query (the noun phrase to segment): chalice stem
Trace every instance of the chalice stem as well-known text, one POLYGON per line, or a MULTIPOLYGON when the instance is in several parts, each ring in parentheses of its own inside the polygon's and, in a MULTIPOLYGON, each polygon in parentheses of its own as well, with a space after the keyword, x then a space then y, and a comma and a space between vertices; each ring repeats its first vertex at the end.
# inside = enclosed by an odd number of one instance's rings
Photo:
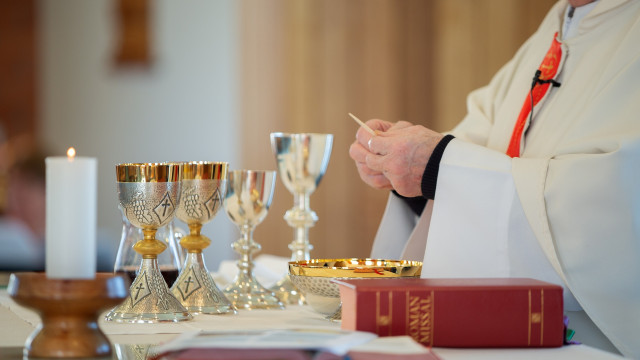
POLYGON ((308 211, 309 209, 309 194, 305 192, 303 192, 295 194, 294 199, 294 208, 296 208, 302 211, 308 211))
POLYGON ((309 242, 309 228, 315 225, 318 216, 309 208, 309 194, 305 192, 306 193, 296 193, 294 196, 294 207, 285 216, 290 226, 294 227, 294 241, 288 246, 292 253, 291 261, 310 260, 310 251, 313 247, 309 242))
POLYGON ((309 227, 298 227, 294 229, 295 239, 290 245, 289 247, 292 252, 291 261, 310 260, 310 254, 309 254, 311 246, 308 241, 309 235, 309 227))
POLYGON ((253 241, 253 237, 254 227, 246 225, 241 228, 241 237, 234 245, 234 250, 240 254, 240 257, 237 265, 240 270, 241 276, 247 279, 253 278, 253 253, 259 251, 261 247, 253 241))
POLYGON ((237 265, 239 271, 234 283, 225 290, 226 295, 236 307, 247 309, 259 308, 266 309, 283 309, 284 305, 280 301, 272 292, 266 289, 254 278, 253 271, 253 254, 261 249, 261 246, 253 241, 253 235, 254 227, 243 225, 241 228, 241 238, 233 243, 233 248, 240 256, 237 265))

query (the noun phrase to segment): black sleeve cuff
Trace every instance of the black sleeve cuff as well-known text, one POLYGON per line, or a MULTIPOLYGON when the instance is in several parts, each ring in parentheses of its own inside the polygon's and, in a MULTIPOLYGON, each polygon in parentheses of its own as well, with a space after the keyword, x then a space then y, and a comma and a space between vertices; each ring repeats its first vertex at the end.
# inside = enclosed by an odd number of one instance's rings
POLYGON ((427 199, 421 196, 415 197, 405 197, 399 194, 394 190, 392 190, 392 192, 406 203, 416 215, 420 216, 422 213, 426 205, 427 201, 427 199))
POLYGON ((436 188, 440 162, 445 149, 449 143, 454 137, 453 135, 446 135, 435 147, 428 161, 424 171, 421 183, 422 194, 425 199, 434 199, 436 188))

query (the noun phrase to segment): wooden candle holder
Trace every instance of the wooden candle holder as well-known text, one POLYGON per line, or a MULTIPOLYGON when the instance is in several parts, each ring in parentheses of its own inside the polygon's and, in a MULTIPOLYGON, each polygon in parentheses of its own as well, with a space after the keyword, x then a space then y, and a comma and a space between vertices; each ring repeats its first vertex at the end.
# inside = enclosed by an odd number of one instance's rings
POLYGON ((95 279, 48 279, 44 273, 11 274, 8 291, 15 302, 36 311, 41 317, 42 322, 25 342, 24 356, 28 357, 65 358, 111 356, 111 344, 103 332, 99 329, 97 321, 102 311, 120 304, 128 295, 128 281, 120 276, 105 273, 97 274, 95 279))

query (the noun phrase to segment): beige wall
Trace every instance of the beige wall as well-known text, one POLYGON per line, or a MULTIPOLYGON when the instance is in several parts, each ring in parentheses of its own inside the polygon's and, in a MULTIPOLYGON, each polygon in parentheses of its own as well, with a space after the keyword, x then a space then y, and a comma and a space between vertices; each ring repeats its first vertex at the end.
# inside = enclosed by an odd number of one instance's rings
MULTIPOLYGON (((213 1, 205 0, 190 0, 178 2, 169 0, 154 1, 150 7, 153 56, 152 68, 115 68, 113 60, 116 49, 115 36, 117 32, 116 2, 108 0, 46 0, 39 2, 40 33, 39 88, 41 115, 41 139, 55 155, 63 155, 69 146, 75 146, 79 155, 96 157, 98 161, 98 222, 103 248, 115 254, 120 240, 122 221, 118 208, 115 181, 115 164, 123 162, 188 161, 195 160, 228 161, 233 164, 239 160, 236 124, 238 116, 238 39, 237 30, 238 8, 234 0, 213 1)), ((237 229, 221 211, 214 219, 203 228, 203 233, 212 239, 212 245, 204 252, 211 270, 217 269, 219 261, 236 257, 229 244, 237 238, 237 229)))
MULTIPOLYGON (((528 0, 349 0, 277 0, 261 1, 243 0, 241 11, 242 65, 241 119, 242 168, 275 169, 275 159, 270 149, 269 133, 274 131, 331 133, 335 135, 333 152, 327 173, 317 191, 311 197, 311 208, 317 212, 320 220, 311 231, 312 258, 367 257, 388 193, 371 189, 362 183, 347 152, 358 126, 346 116, 351 111, 362 119, 379 118, 393 121, 407 120, 443 131, 455 125, 465 114, 465 96, 471 90, 485 84, 503 63, 511 57, 519 46, 535 29, 554 1, 528 0)), ((291 242, 293 233, 281 216, 294 204, 292 198, 280 181, 277 186, 270 214, 256 232, 256 241, 262 244, 264 252, 286 256, 291 255, 286 245, 291 242)))

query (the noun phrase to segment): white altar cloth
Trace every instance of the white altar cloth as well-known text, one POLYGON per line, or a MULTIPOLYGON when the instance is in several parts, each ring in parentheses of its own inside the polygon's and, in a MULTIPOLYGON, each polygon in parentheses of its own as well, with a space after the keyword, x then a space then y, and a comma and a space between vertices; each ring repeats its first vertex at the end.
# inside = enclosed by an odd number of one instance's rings
MULTIPOLYGON (((339 323, 328 322, 307 306, 289 306, 284 310, 240 310, 237 315, 196 315, 193 320, 179 323, 161 324, 122 324, 100 321, 100 327, 114 344, 156 344, 172 339, 183 332, 202 330, 220 330, 292 328, 336 329, 340 327, 339 323)), ((559 348, 533 349, 468 349, 434 348, 433 350, 442 360, 485 359, 497 360, 518 359, 568 359, 593 360, 622 359, 622 357, 583 345, 572 345, 559 348)), ((26 339, 40 322, 38 316, 33 312, 15 303, 8 295, 6 289, 0 289, 0 347, 22 347, 26 339)), ((394 354, 407 353, 418 353, 422 351, 420 346, 404 337, 379 338, 369 343, 357 347, 352 350, 386 352, 394 354)))

